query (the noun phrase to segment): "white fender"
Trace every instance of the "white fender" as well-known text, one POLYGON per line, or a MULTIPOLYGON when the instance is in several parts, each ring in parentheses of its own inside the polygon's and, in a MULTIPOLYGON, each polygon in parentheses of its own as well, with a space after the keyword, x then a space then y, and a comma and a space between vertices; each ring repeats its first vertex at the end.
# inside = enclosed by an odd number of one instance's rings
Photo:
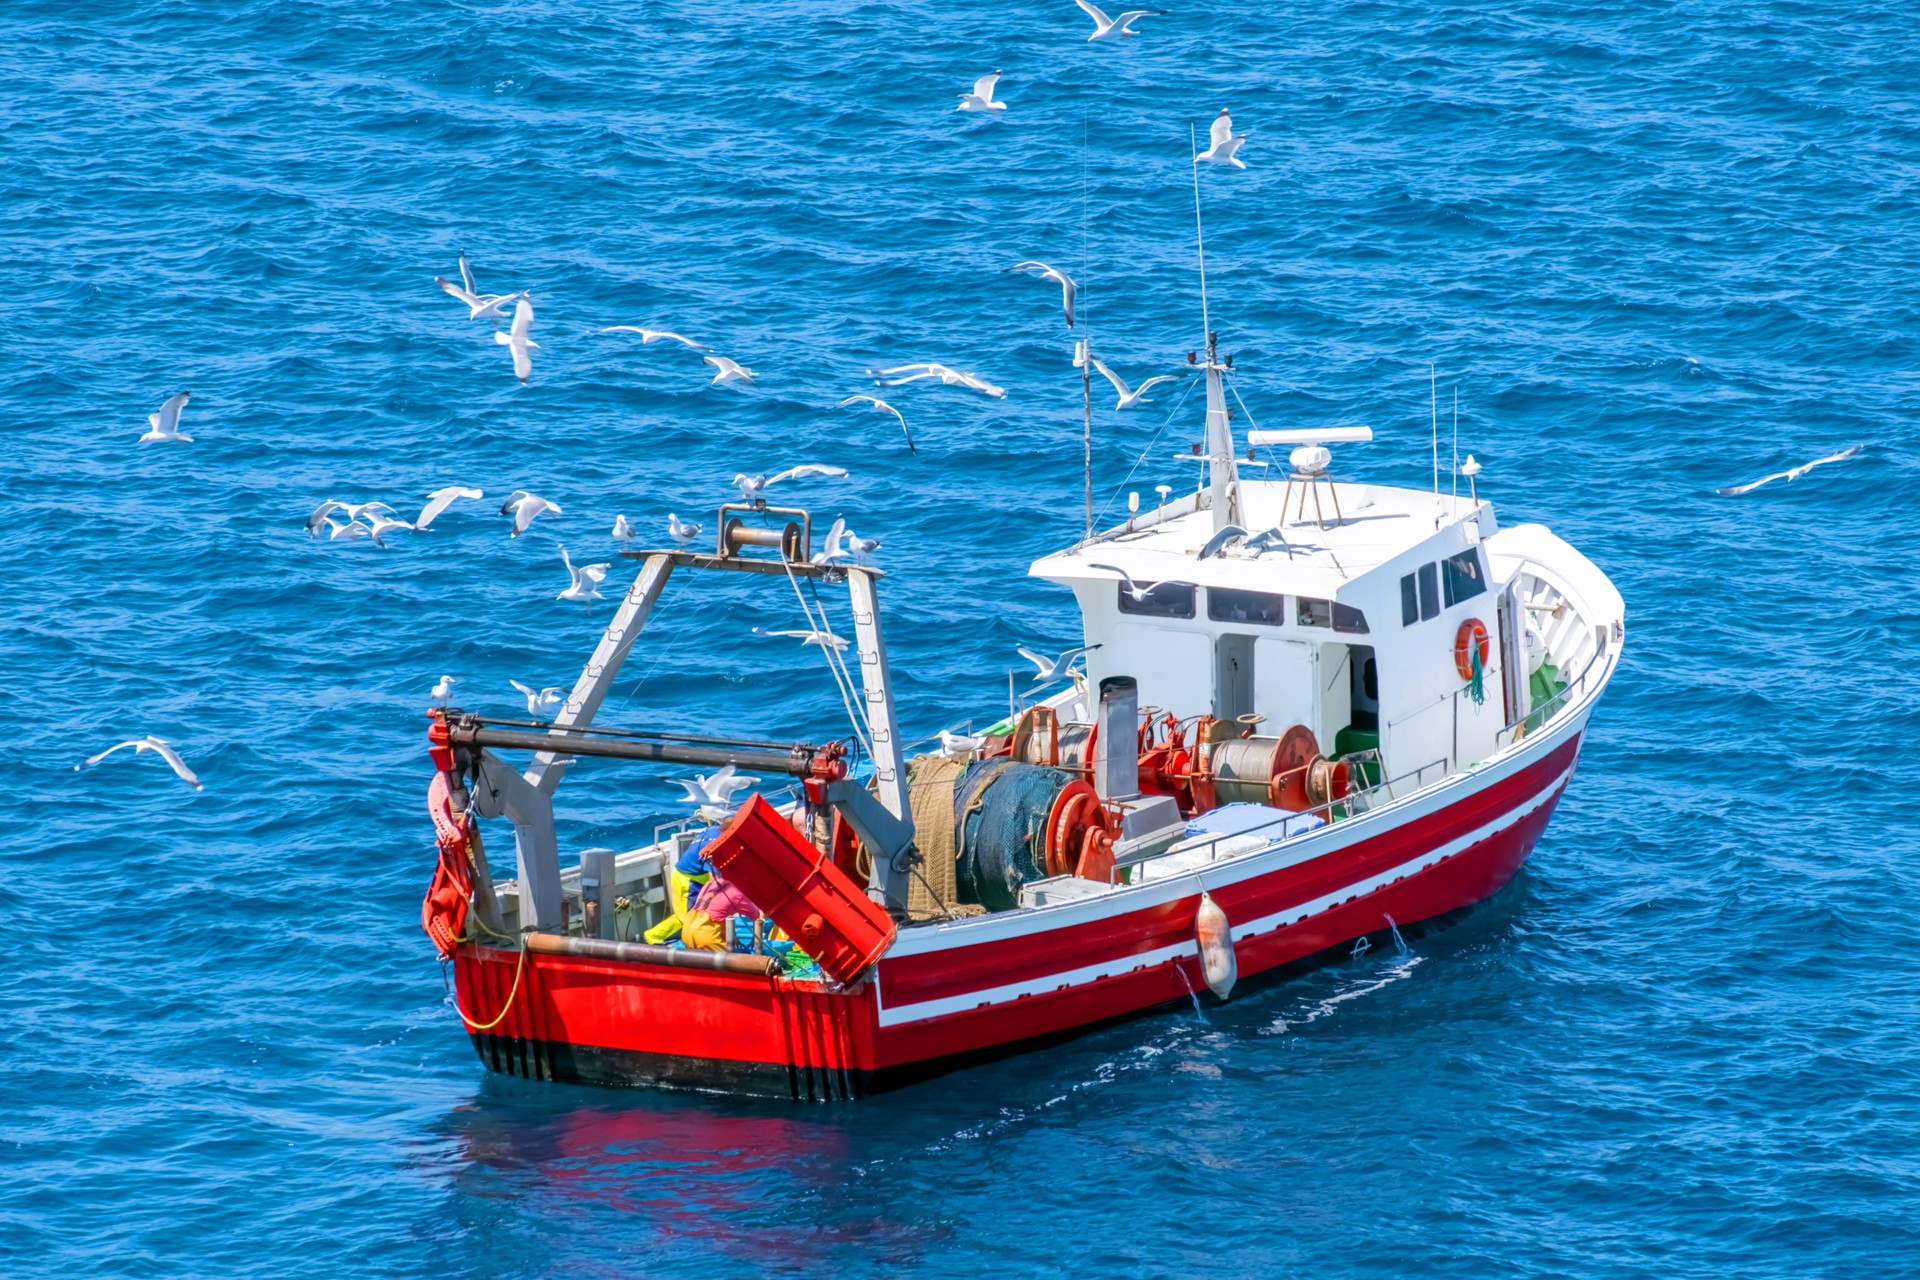
POLYGON ((1237 979, 1237 963, 1229 923, 1225 914, 1209 894, 1203 891, 1196 915, 1195 930, 1202 971, 1207 986, 1222 1002, 1228 998, 1237 979))

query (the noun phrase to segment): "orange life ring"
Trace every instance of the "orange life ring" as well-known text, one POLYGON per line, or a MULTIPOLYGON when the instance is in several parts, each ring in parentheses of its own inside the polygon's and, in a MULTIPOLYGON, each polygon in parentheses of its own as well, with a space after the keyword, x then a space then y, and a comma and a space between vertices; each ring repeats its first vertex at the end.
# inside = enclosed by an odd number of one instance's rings
POLYGON ((1462 681, 1471 681, 1473 677, 1472 655, 1474 648, 1478 648, 1479 664, 1483 672, 1487 669, 1490 659, 1490 647, 1488 633, 1483 623, 1478 618, 1470 618, 1462 623, 1456 635, 1454 650, 1456 669, 1462 681))

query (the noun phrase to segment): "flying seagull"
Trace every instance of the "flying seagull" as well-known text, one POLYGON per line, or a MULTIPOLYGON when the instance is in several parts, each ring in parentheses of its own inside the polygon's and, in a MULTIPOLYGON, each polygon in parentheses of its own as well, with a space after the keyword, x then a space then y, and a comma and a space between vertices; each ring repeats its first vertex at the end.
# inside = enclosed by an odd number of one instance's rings
POLYGON ((738 774, 733 764, 726 764, 711 775, 698 775, 693 779, 668 779, 686 790, 685 801, 724 810, 731 807, 731 797, 737 791, 757 784, 761 779, 738 774))
POLYGON ((198 778, 167 741, 149 735, 140 739, 121 742, 73 767, 76 771, 99 763, 109 756, 126 747, 133 747, 137 754, 151 751, 162 757, 177 776, 198 791, 203 789, 198 778))
POLYGON ((1864 446, 1857 444, 1838 452, 1809 462, 1788 470, 1771 474, 1742 485, 1718 489, 1717 493, 1723 496, 1734 496, 1746 493, 1778 479, 1784 479, 1791 483, 1817 466, 1849 459, 1860 453, 1864 446))
POLYGON ((1002 73, 998 70, 981 77, 976 81, 971 92, 960 95, 960 103, 955 110, 967 112, 1000 112, 1006 110, 1006 104, 993 99, 995 86, 1002 73))
POLYGON ((753 634, 764 637, 794 638, 801 640, 803 645, 810 645, 842 651, 847 647, 848 641, 828 631, 814 629, 802 630, 768 630, 756 626, 752 629, 753 634))
POLYGON ((801 479, 815 476, 844 477, 849 474, 845 469, 835 466, 816 464, 802 464, 770 476, 763 474, 752 475, 736 474, 732 482, 740 491, 747 502, 759 501, 766 487, 791 479, 801 479))
POLYGON ((378 546, 385 547, 384 534, 396 529, 414 530, 415 526, 410 523, 375 512, 368 517, 368 535, 378 546))
POLYGON ((1077 647, 1066 651, 1055 658, 1050 658, 1023 646, 1017 647, 1017 652, 1037 666, 1038 673, 1032 682, 1033 686, 1043 685, 1070 678, 1072 660, 1100 646, 1095 645, 1077 647))
POLYGON ((1124 410, 1149 401, 1145 399, 1147 391, 1159 383, 1178 381, 1177 375, 1156 375, 1144 381, 1136 388, 1131 389, 1116 373, 1098 358, 1090 355, 1086 358, 1113 386, 1119 395, 1116 410, 1124 410))
POLYGON ((938 379, 943 385, 957 385, 980 391, 993 398, 1005 398, 1005 390, 976 375, 965 373, 937 363, 919 363, 890 368, 868 370, 878 386, 897 386, 928 378, 938 379))
POLYGON ((677 544, 686 545, 698 537, 703 526, 699 524, 680 520, 675 513, 669 512, 668 534, 677 544))
POLYGON ((640 334, 643 345, 648 345, 657 341, 670 340, 677 342, 690 349, 700 352, 710 352, 713 348, 692 340, 674 332, 647 328, 641 326, 617 325, 599 329, 600 333, 628 332, 640 334))
POLYGON ((435 276, 435 283, 450 295, 468 305, 470 311, 469 320, 486 318, 499 319, 504 318, 503 306, 530 297, 525 290, 505 295, 482 295, 478 293, 466 256, 463 251, 458 258, 463 287, 457 286, 442 277, 435 276))
POLYGON ((1057 282, 1062 286, 1063 307, 1067 326, 1072 329, 1074 323, 1074 305, 1076 286, 1074 282, 1066 273, 1047 264, 1035 261, 1023 261, 1008 269, 1013 272, 1033 272, 1043 279, 1057 282))
POLYGON ((524 533, 536 517, 545 512, 551 511, 555 514, 563 514, 562 508, 546 499, 522 490, 515 490, 499 510, 502 515, 513 514, 514 520, 510 536, 517 537, 524 533))
POLYGON ((745 367, 728 357, 704 356, 703 361, 716 369, 716 373, 709 385, 719 385, 734 382, 752 383, 756 375, 754 370, 745 367))
POLYGON ((1194 163, 1207 162, 1227 164, 1245 170, 1246 166, 1237 156, 1237 152, 1246 140, 1247 134, 1233 134, 1231 118, 1227 109, 1221 109, 1210 127, 1210 148, 1194 156, 1194 163))
POLYGON ((912 439, 910 430, 905 422, 903 415, 890 403, 868 395, 852 395, 838 403, 838 407, 844 407, 857 403, 865 403, 873 406, 874 411, 891 413, 896 418, 903 429, 910 451, 917 454, 917 450, 912 439))
POLYGON ((525 697, 529 716, 540 719, 549 719, 567 702, 568 690, 560 687, 548 687, 537 690, 516 680, 508 682, 525 697))
POLYGON ((339 540, 354 540, 367 538, 371 536, 369 528, 355 521, 343 523, 328 518, 323 522, 328 531, 330 541, 339 540))
POLYGON ((494 337, 496 343, 508 347, 511 353, 514 373, 523 384, 527 383, 531 368, 530 350, 539 348, 539 344, 529 339, 528 333, 534 314, 530 300, 523 295, 516 304, 510 329, 506 332, 495 330, 494 337))
POLYGON ((610 562, 576 567, 572 564, 566 549, 563 544, 559 549, 571 579, 569 587, 557 595, 555 599, 589 604, 604 598, 597 589, 611 567, 610 562))
POLYGON ((1088 42, 1106 39, 1135 36, 1139 34, 1130 29, 1131 23, 1144 16, 1165 15, 1165 10, 1146 9, 1127 11, 1110 18, 1098 7, 1087 0, 1075 0, 1079 7, 1092 18, 1095 24, 1095 30, 1088 38, 1088 42))
POLYGON ((181 412, 189 400, 189 393, 183 392, 168 398, 156 413, 149 415, 149 430, 137 439, 141 443, 160 443, 191 442, 194 438, 179 431, 178 424, 181 412))
POLYGON ((450 486, 433 491, 412 526, 416 531, 425 530, 453 502, 459 499, 479 500, 485 496, 481 489, 450 486))
POLYGON ((1088 567, 1112 572, 1119 575, 1121 588, 1137 603, 1144 602, 1149 595, 1162 588, 1171 584, 1163 582, 1152 583, 1143 587, 1138 584, 1122 569, 1108 564, 1096 564, 1090 563, 1088 567))

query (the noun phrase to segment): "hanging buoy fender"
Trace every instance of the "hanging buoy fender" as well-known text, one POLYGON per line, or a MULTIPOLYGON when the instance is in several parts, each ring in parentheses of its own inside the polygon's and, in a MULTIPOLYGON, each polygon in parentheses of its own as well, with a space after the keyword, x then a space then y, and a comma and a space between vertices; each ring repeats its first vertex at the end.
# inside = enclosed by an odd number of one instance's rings
POLYGON ((1462 681, 1472 681, 1475 675, 1474 652, 1478 651, 1479 669, 1484 672, 1488 667, 1490 659, 1490 648, 1488 632, 1484 624, 1477 618, 1468 618, 1461 625, 1457 633, 1454 651, 1456 669, 1462 681))
POLYGON ((1228 998, 1237 979, 1237 964, 1229 922, 1224 912, 1207 892, 1203 891, 1196 916, 1195 929, 1203 976, 1209 989, 1223 1002, 1228 998))

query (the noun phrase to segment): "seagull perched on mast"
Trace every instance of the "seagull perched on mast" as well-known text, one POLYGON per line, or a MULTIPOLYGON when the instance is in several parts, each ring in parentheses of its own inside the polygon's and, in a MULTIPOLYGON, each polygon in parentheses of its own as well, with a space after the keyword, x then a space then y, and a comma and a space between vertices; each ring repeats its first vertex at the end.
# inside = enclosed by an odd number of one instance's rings
POLYGON ((1048 684, 1071 677, 1071 664, 1074 659, 1099 647, 1099 645, 1077 647, 1066 651, 1055 658, 1051 658, 1019 645, 1016 650, 1024 657, 1036 665, 1038 672, 1030 687, 1048 684))
POLYGON ((562 508, 546 499, 522 490, 515 490, 499 510, 501 515, 512 514, 514 519, 510 537, 517 537, 524 533, 536 517, 545 512, 563 514, 562 508))
POLYGON ((1040 278, 1057 282, 1062 286, 1063 308, 1068 328, 1074 327, 1074 303, 1076 292, 1076 284, 1066 273, 1047 264, 1035 261, 1023 261, 1008 269, 1012 272, 1036 272, 1040 278))
POLYGON ((1006 104, 993 99, 995 86, 1002 73, 998 70, 979 78, 975 83, 971 92, 960 95, 960 102, 956 110, 966 112, 1000 112, 1006 110, 1006 104))
POLYGON ((671 331, 657 330, 639 326, 617 325, 599 329, 600 333, 628 332, 640 334, 643 345, 649 345, 657 341, 668 340, 675 341, 690 349, 700 352, 710 352, 712 348, 671 331))
POLYGON ((1178 381, 1177 375, 1156 375, 1144 381, 1136 388, 1131 389, 1118 375, 1099 359, 1089 354, 1088 359, 1092 366, 1097 370, 1113 385, 1119 396, 1115 409, 1124 410, 1149 401, 1145 399, 1147 390, 1160 383, 1178 381))
POLYGON ((1864 446, 1857 444, 1838 452, 1781 472, 1777 472, 1745 484, 1717 490, 1721 496, 1734 496, 1746 493, 1780 478, 1791 482, 1818 466, 1849 459, 1860 453, 1864 446))
POLYGON ((524 290, 505 295, 479 295, 466 256, 463 251, 459 256, 459 267, 464 287, 458 286, 441 277, 435 276, 435 283, 450 295, 468 305, 470 310, 469 320, 488 318, 497 320, 505 317, 502 308, 508 304, 528 299, 530 295, 524 290))
POLYGON ((937 363, 919 363, 890 368, 867 370, 878 386, 898 386, 928 378, 938 379, 944 385, 964 386, 981 392, 993 398, 1005 398, 1005 390, 976 375, 965 373, 937 363))
POLYGON ((496 330, 494 336, 495 342, 510 349, 514 373, 523 384, 527 383, 531 369, 530 350, 539 348, 539 344, 530 339, 528 333, 534 314, 530 300, 523 295, 516 304, 510 329, 504 332, 496 330))
POLYGON ((137 753, 154 752, 167 762, 177 776, 198 791, 204 789, 197 777, 167 741, 149 735, 141 739, 122 742, 74 766, 76 771, 97 764, 116 752, 127 747, 133 747, 137 753))
POLYGON ((917 453, 910 431, 903 417, 897 409, 889 403, 869 395, 852 395, 841 401, 836 407, 844 407, 857 403, 865 403, 871 405, 875 411, 891 413, 897 420, 903 429, 910 452, 917 453))
POLYGON ((1221 109, 1210 127, 1210 148, 1194 156, 1194 163, 1207 162, 1227 164, 1240 169, 1246 169, 1246 164, 1237 158, 1237 152, 1247 138, 1246 134, 1233 135, 1231 118, 1227 109, 1221 109))
POLYGON ((178 424, 181 412, 189 400, 189 393, 183 392, 168 398, 156 413, 149 415, 149 430, 137 439, 141 443, 161 443, 192 442, 193 438, 179 431, 178 424))
POLYGON ((1131 23, 1142 17, 1163 15, 1168 11, 1151 9, 1126 11, 1110 19, 1100 8, 1086 0, 1076 0, 1077 5, 1092 18, 1095 24, 1095 31, 1088 38, 1089 42, 1107 39, 1136 36, 1140 34, 1130 29, 1131 23))
POLYGON ((845 477, 849 474, 845 469, 835 466, 816 464, 802 464, 770 476, 763 473, 754 475, 736 474, 732 482, 740 491, 747 502, 760 502, 764 490, 770 486, 786 480, 807 478, 812 476, 845 477))

